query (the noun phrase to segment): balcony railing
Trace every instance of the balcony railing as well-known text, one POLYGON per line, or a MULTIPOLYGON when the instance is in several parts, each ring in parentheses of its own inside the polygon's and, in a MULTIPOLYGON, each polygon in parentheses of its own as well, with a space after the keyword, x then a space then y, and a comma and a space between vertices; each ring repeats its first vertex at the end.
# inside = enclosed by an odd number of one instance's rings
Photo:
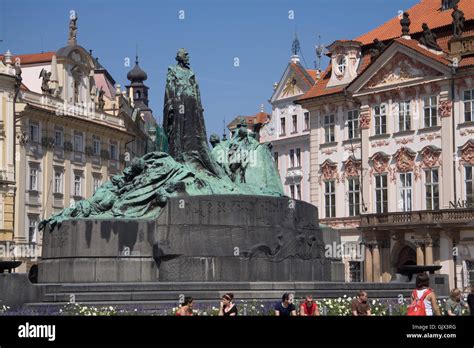
POLYGON ((426 210, 422 211, 399 212, 372 214, 365 214, 361 215, 361 227, 390 227, 388 226, 397 227, 412 225, 437 225, 441 224, 458 225, 465 225, 471 223, 474 228, 474 208, 467 208, 465 209, 426 210))

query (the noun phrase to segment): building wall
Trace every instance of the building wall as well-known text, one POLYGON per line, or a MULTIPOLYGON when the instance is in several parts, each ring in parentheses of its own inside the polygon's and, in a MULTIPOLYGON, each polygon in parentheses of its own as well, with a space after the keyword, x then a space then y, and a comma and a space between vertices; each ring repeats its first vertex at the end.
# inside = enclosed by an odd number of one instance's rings
POLYGON ((14 204, 15 187, 14 166, 13 143, 13 93, 15 81, 14 78, 14 72, 11 68, 4 65, 0 61, 0 155, 0 241, 9 241, 13 240, 14 204))
POLYGON ((109 180, 111 176, 123 170, 124 164, 122 156, 125 151, 125 143, 132 139, 132 135, 126 132, 118 117, 109 115, 97 116, 97 120, 85 122, 81 116, 57 116, 52 109, 30 109, 31 105, 36 103, 40 104, 41 96, 27 91, 18 107, 23 107, 17 132, 24 134, 28 137, 17 143, 17 151, 19 155, 19 164, 17 168, 17 204, 15 232, 15 241, 19 244, 36 242, 40 249, 42 238, 35 227, 38 222, 47 217, 75 204, 82 199, 91 197, 94 192, 95 178, 99 185, 109 180), (82 149, 75 150, 74 145, 74 134, 83 134, 83 144, 82 149), (74 194, 74 175, 79 175, 81 179, 81 188, 79 196, 74 194), (94 138, 100 141, 99 156, 91 153, 94 138), (55 192, 55 173, 62 173, 61 182, 58 192, 55 192), (37 170, 37 188, 32 187, 32 168, 37 170), (62 141, 58 144, 53 143, 56 131, 62 131, 62 141), (30 129, 30 125, 36 125, 38 129, 38 136, 34 140, 30 129), (110 144, 116 145, 116 159, 110 158, 110 144), (73 145, 72 151, 67 149, 68 143, 73 145), (33 235, 29 232, 30 227, 35 229, 33 235))
POLYGON ((271 120, 264 128, 261 132, 261 142, 271 142, 273 146, 272 150, 272 154, 278 153, 278 168, 285 192, 291 198, 291 185, 301 185, 301 197, 296 196, 297 189, 295 188, 295 198, 310 202, 310 182, 309 178, 310 162, 309 139, 310 128, 306 128, 305 123, 305 114, 307 111, 299 105, 293 105, 294 98, 289 98, 284 100, 279 100, 272 105, 272 111, 271 120), (301 165, 297 167, 296 158, 294 167, 291 167, 290 150, 294 150, 295 158, 297 149, 301 150, 301 165), (297 115, 297 132, 292 132, 293 123, 292 119, 293 115, 297 115), (286 132, 282 135, 281 124, 281 118, 285 118, 286 132))
MULTIPOLYGON (((370 160, 376 152, 384 152, 390 156, 385 172, 388 177, 388 213, 404 211, 400 196, 401 182, 395 154, 402 148, 408 148, 416 153, 412 172, 412 211, 427 210, 425 169, 438 169, 439 181, 439 209, 450 209, 454 200, 466 200, 465 173, 463 155, 459 148, 472 138, 474 131, 474 123, 464 121, 464 103, 462 99, 465 90, 473 88, 469 76, 455 81, 455 101, 453 106, 455 129, 454 136, 452 125, 453 119, 449 116, 443 118, 440 114, 440 105, 450 99, 451 82, 444 77, 437 81, 415 85, 415 94, 409 99, 411 104, 411 132, 398 132, 398 102, 408 98, 401 98, 395 93, 380 91, 381 97, 359 96, 360 105, 353 105, 342 98, 333 98, 329 107, 323 103, 310 107, 311 115, 311 202, 319 207, 319 212, 322 223, 334 222, 333 227, 348 228, 357 226, 347 226, 340 222, 348 218, 347 183, 344 170, 344 162, 352 153, 357 158, 362 158, 362 185, 363 201, 367 209, 364 213, 377 213, 375 202, 375 178, 376 172, 370 160), (324 177, 320 168, 327 159, 337 164, 334 173, 336 196, 336 214, 333 219, 325 215, 324 177), (369 128, 361 130, 361 139, 349 143, 347 129, 347 111, 358 108, 360 114, 369 113, 371 122, 369 128), (424 96, 436 96, 438 114, 436 127, 424 127, 424 96), (374 106, 385 103, 388 111, 386 135, 380 136, 374 134, 374 106), (324 115, 335 114, 335 143, 325 144, 324 115), (428 145, 442 149, 438 160, 429 168, 424 162, 421 152, 428 145), (456 161, 455 179, 453 177, 453 160, 456 161), (457 156, 453 158, 453 138, 457 156), (453 188, 456 181, 456 196, 453 188)), ((452 236, 442 233, 434 250, 435 264, 442 265, 441 273, 451 274, 451 286, 454 286, 453 278, 454 270, 452 252, 452 236)), ((406 234, 405 239, 407 243, 418 237, 406 234)), ((466 236, 459 239, 467 244, 471 243, 466 236)), ((458 268, 458 282, 461 278, 461 272, 458 268)), ((363 236, 359 231, 360 242, 363 236)), ((473 255, 464 256, 472 259, 473 255)))

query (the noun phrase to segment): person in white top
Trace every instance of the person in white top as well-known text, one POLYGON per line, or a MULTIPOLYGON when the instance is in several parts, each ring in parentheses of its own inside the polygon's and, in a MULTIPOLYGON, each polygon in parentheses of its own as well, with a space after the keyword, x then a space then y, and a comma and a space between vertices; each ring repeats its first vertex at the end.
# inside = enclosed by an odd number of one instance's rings
MULTIPOLYGON (((430 290, 431 291, 424 300, 425 307, 427 316, 432 316, 434 315, 439 316, 441 315, 439 307, 437 302, 436 295, 433 290, 429 288, 429 275, 425 273, 419 273, 416 278, 416 288, 415 290, 417 294, 417 298, 420 299, 424 295, 426 291, 430 290)), ((413 297, 412 295, 412 300, 414 300, 413 297)))

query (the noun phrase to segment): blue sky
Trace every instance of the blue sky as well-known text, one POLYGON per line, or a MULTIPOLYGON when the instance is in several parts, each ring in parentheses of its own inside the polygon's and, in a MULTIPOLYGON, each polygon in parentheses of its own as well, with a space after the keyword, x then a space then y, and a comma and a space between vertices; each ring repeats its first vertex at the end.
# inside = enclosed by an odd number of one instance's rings
MULTIPOLYGON (((126 74, 132 68, 124 65, 127 57, 133 62, 137 44, 141 67, 148 73, 147 84, 150 88, 150 103, 156 118, 161 122, 165 77, 168 65, 175 64, 174 58, 178 48, 186 47, 190 54, 191 66, 196 73, 201 90, 208 134, 222 132, 224 117, 227 123, 237 115, 254 115, 263 103, 267 112, 272 111, 268 101, 272 93, 273 83, 279 80, 291 56, 291 45, 295 29, 298 33, 304 58, 302 64, 312 69, 315 58, 314 47, 318 42, 318 35, 322 35, 322 43, 327 45, 337 39, 352 39, 374 28, 415 4, 418 0, 162 0, 67 0, 30 0, 14 1, 0 0, 0 52, 10 49, 14 55, 56 50, 67 43, 69 11, 74 9, 78 14, 78 43, 87 49, 91 49, 120 85, 127 84, 126 74), (234 67, 235 57, 239 57, 240 67, 234 67), (179 19, 180 11, 184 11, 184 19, 179 19), (289 11, 293 11, 294 19, 289 19, 289 11)), ((328 64, 326 59, 321 66, 328 64)))

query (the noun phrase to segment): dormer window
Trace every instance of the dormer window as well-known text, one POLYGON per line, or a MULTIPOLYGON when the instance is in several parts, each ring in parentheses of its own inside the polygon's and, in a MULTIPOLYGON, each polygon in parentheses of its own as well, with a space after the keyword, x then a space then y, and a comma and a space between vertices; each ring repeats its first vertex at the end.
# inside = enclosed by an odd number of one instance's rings
POLYGON ((454 6, 458 1, 452 0, 442 0, 442 10, 445 10, 453 8, 454 6))
POLYGON ((342 56, 342 55, 337 58, 337 62, 338 70, 341 75, 344 75, 346 68, 347 64, 347 60, 346 56, 342 56))
POLYGON ((361 55, 361 49, 362 43, 355 41, 335 41, 334 43, 327 47, 331 57, 331 77, 327 85, 327 88, 349 84, 353 79, 357 77, 357 70, 359 66, 361 55))

